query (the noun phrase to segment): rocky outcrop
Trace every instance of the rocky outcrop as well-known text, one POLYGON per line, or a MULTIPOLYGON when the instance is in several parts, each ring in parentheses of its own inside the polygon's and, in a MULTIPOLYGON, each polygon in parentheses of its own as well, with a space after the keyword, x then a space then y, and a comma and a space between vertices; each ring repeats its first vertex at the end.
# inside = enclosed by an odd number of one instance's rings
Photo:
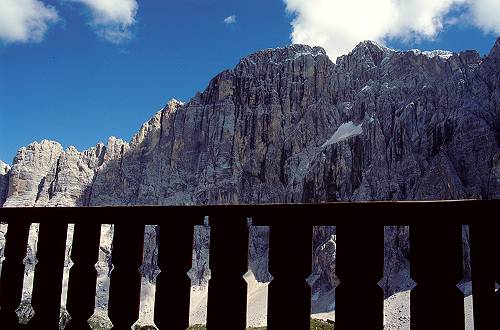
POLYGON ((35 142, 26 147, 21 148, 14 159, 12 168, 10 174, 7 199, 4 206, 34 206, 39 195, 41 188, 45 183, 45 178, 51 169, 55 167, 63 150, 60 144, 56 142, 45 140, 39 143, 35 142))
POLYGON ((101 143, 90 149, 82 152, 77 151, 73 146, 64 150, 60 143, 44 140, 39 143, 35 142, 26 147, 19 150, 14 160, 14 164, 10 172, 7 200, 4 205, 5 207, 28 206, 88 206, 93 182, 97 171, 106 162, 121 156, 122 148, 127 148, 128 144, 111 136, 106 146, 101 143))
MULTIPOLYGON (((340 64, 336 66, 338 83, 336 96, 344 103, 349 111, 344 122, 351 121, 362 127, 362 134, 325 146, 312 161, 305 179, 304 201, 329 200, 422 200, 476 198, 492 198, 500 188, 489 179, 492 172, 492 161, 498 152, 495 123, 498 119, 498 105, 490 104, 494 94, 489 94, 488 84, 480 77, 484 65, 488 65, 490 58, 482 59, 476 52, 466 52, 453 55, 447 59, 415 52, 393 52, 383 49, 378 52, 362 43, 354 52, 339 60, 340 64)), ((499 69, 492 66, 487 72, 498 77, 499 69)))
MULTIPOLYGON (((428 200, 435 199, 496 198, 500 195, 500 38, 488 56, 482 58, 475 50, 458 53, 409 51, 399 52, 369 41, 360 43, 352 52, 333 63, 322 48, 299 45, 261 51, 242 59, 234 69, 225 71, 215 77, 204 92, 198 93, 186 104, 173 100, 150 120, 129 143, 115 139, 84 152, 70 148, 64 151, 58 143, 44 141, 21 149, 15 159, 10 175, 8 196, 5 206, 110 205, 150 205, 344 201, 373 200, 428 200)), ((314 234, 315 265, 311 282, 315 291, 324 292, 337 285, 331 261, 335 253, 335 231, 331 228, 317 228, 314 234)), ((386 229, 388 256, 386 262, 388 291, 394 291, 401 285, 406 272, 408 246, 403 243, 409 232, 403 228, 386 229)), ((266 230, 252 233, 250 264, 258 280, 270 279, 265 266, 266 230)), ((200 232, 194 272, 201 280, 207 276, 206 256, 201 245, 208 242, 206 233, 200 232)))
POLYGON ((6 164, 2 161, 0 161, 0 207, 2 206, 6 199, 7 195, 9 178, 10 166, 6 164))
POLYGON ((133 140, 129 151, 98 174, 90 198, 90 205, 115 204, 180 204, 294 202, 305 201, 491 198, 499 191, 493 164, 497 153, 497 86, 483 79, 483 71, 489 72, 484 78, 498 77, 498 67, 490 63, 493 59, 482 59, 476 52, 465 52, 444 57, 420 52, 397 52, 370 42, 365 42, 333 64, 321 49, 298 45, 256 53, 244 59, 232 70, 223 72, 212 80, 204 92, 195 96, 189 103, 158 113, 133 140), (346 133, 338 140, 332 139, 340 129, 348 131, 350 126, 357 134, 346 133))

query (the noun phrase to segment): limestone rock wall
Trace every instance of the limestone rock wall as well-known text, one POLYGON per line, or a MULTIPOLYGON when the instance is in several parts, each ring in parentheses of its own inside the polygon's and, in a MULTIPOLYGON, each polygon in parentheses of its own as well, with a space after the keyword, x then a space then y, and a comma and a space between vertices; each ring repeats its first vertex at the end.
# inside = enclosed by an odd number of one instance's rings
POLYGON ((2 206, 5 201, 7 196, 9 179, 10 166, 1 161, 0 162, 0 207, 2 206))
MULTIPOLYGON (((360 43, 352 52, 332 62, 321 48, 302 45, 260 51, 241 60, 234 69, 222 72, 211 80, 205 91, 198 93, 186 104, 173 100, 142 127, 129 143, 114 138, 87 151, 79 152, 73 148, 64 149, 56 142, 41 141, 20 150, 10 171, 6 206, 38 206, 153 205, 348 201, 371 200, 419 200, 481 198, 499 198, 500 192, 500 38, 487 56, 483 57, 473 50, 459 53, 396 51, 369 41, 360 43)), ((326 292, 336 284, 332 260, 335 254, 335 231, 331 228, 317 228, 314 233, 314 268, 312 286, 316 292, 326 292)), ((398 290, 407 274, 408 245, 403 243, 409 233, 403 228, 388 228, 386 269, 390 269, 386 288, 390 291, 398 290)), ((259 280, 269 280, 266 270, 266 230, 252 232, 250 265, 259 280)), ((196 259, 194 272, 202 283, 208 275, 206 257, 202 247, 208 245, 207 232, 197 231, 196 259)))

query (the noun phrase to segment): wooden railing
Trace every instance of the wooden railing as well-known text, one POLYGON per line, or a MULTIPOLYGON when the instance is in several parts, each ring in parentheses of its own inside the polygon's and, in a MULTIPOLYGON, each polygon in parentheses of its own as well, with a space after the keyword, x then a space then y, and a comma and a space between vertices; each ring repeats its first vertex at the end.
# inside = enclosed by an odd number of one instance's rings
POLYGON ((204 217, 208 216, 211 230, 210 251, 211 278, 209 282, 207 329, 245 329, 247 296, 244 275, 248 269, 248 217, 255 226, 270 226, 269 270, 273 277, 268 295, 268 330, 309 329, 311 290, 306 281, 311 272, 313 226, 336 226, 337 240, 336 270, 340 283, 336 290, 336 311, 335 330, 354 329, 383 329, 383 292, 377 283, 383 278, 384 225, 410 225, 411 275, 417 286, 411 291, 411 329, 464 329, 464 299, 456 285, 463 278, 462 225, 470 225, 474 320, 475 330, 500 329, 500 296, 495 290, 495 282, 500 282, 500 201, 464 201, 456 202, 389 202, 236 206, 114 207, 78 208, 0 208, 0 221, 8 224, 5 253, 0 281, 0 329, 8 330, 21 328, 15 311, 21 300, 25 256, 30 223, 40 223, 32 303, 35 314, 26 329, 58 329, 59 322, 64 256, 68 224, 75 224, 71 258, 73 262, 68 283, 67 308, 72 320, 65 329, 90 329, 87 320, 93 315, 96 286, 96 268, 101 224, 115 224, 112 257, 113 266, 109 296, 109 317, 116 329, 129 329, 138 319, 141 281, 138 269, 142 263, 144 225, 159 225, 159 266, 161 272, 157 279, 155 307, 155 323, 159 329, 185 330, 188 325, 191 281, 187 274, 192 262, 193 227, 204 223, 204 217))

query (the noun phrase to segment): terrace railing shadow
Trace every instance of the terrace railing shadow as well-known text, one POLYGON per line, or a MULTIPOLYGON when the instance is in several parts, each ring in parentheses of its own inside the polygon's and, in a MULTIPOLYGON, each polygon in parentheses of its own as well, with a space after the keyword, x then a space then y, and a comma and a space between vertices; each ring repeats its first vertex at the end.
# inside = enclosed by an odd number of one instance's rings
POLYGON ((111 274, 109 300, 109 317, 116 329, 130 329, 139 316, 141 278, 138 270, 141 265, 145 225, 159 225, 159 269, 155 301, 155 323, 159 329, 184 330, 188 327, 191 281, 187 274, 191 267, 194 225, 203 225, 205 216, 209 217, 211 230, 210 257, 211 278, 209 282, 207 328, 244 330, 246 325, 247 284, 243 278, 248 269, 248 218, 252 218, 253 226, 270 226, 269 270, 273 278, 269 286, 268 309, 268 330, 309 329, 311 302, 311 290, 306 280, 311 274, 313 226, 336 226, 337 238, 336 272, 340 282, 336 290, 336 312, 335 329, 383 329, 383 292, 378 283, 383 278, 384 225, 410 225, 411 275, 416 284, 411 293, 411 329, 465 329, 463 294, 457 287, 463 276, 462 225, 470 225, 474 321, 476 330, 499 329, 500 296, 494 285, 500 282, 500 221, 495 219, 500 208, 500 201, 442 201, 437 202, 385 202, 257 205, 50 208, 0 208, 0 222, 7 223, 6 245, 0 280, 0 329, 58 329, 65 249, 68 224, 75 224, 67 300, 67 309, 72 319, 65 329, 90 329, 87 321, 94 312, 97 273, 94 267, 98 259, 101 224, 115 224, 112 257, 114 268, 111 274), (40 223, 32 303, 35 315, 27 325, 19 324, 16 311, 21 301, 27 240, 31 223, 40 223))

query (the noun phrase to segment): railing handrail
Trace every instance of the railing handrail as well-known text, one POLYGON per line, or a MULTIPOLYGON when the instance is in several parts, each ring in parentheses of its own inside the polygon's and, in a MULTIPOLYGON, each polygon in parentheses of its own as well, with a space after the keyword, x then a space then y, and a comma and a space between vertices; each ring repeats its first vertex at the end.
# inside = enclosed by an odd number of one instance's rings
MULTIPOLYGON (((410 225, 430 223, 436 224, 435 219, 439 218, 439 224, 465 224, 482 222, 489 223, 492 219, 478 217, 478 212, 484 213, 490 211, 500 210, 500 200, 445 200, 441 201, 385 201, 351 202, 307 203, 267 204, 189 205, 161 206, 147 206, 142 205, 118 206, 62 207, 8 207, 0 208, 0 222, 16 219, 16 221, 59 224, 69 223, 116 224, 125 221, 129 222, 132 217, 139 224, 156 225, 180 219, 194 225, 203 223, 203 216, 216 216, 231 214, 233 218, 249 217, 253 219, 253 224, 259 226, 266 226, 286 223, 292 216, 296 222, 298 218, 304 219, 303 223, 315 226, 348 225, 353 222, 352 218, 341 216, 349 214, 354 216, 359 213, 374 212, 372 217, 362 222, 377 225, 410 225), (116 214, 124 214, 127 213, 127 219, 116 218, 116 214), (449 216, 450 208, 452 212, 455 216, 449 216), (153 214, 154 218, 146 217, 153 214), (66 214, 63 218, 59 214, 66 214)), ((225 221, 230 220, 224 216, 225 221)))

